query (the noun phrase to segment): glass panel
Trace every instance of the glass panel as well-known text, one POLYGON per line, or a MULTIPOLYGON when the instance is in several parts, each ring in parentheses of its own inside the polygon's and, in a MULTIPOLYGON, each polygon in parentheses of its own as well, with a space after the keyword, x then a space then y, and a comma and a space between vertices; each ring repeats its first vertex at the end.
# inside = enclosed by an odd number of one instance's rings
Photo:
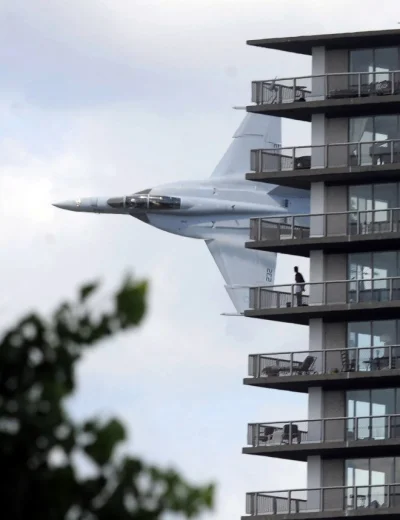
POLYGON ((388 437, 388 417, 381 417, 394 414, 395 410, 395 389, 380 389, 371 391, 371 409, 370 414, 375 417, 371 418, 370 431, 370 437, 374 439, 384 439, 388 437))
POLYGON ((148 197, 145 195, 131 195, 133 196, 128 196, 126 199, 126 206, 130 208, 137 209, 147 209, 148 203, 148 197))
POLYGON ((373 253, 373 278, 378 280, 373 282, 373 296, 374 301, 388 301, 390 298, 390 281, 386 278, 397 277, 397 252, 393 251, 386 251, 384 252, 379 252, 373 253))
POLYGON ((370 143, 373 141, 374 131, 374 117, 368 117, 364 118, 360 117, 355 118, 350 118, 350 127, 349 132, 350 136, 349 138, 351 143, 356 143, 351 145, 349 150, 350 158, 349 156, 350 165, 372 165, 372 159, 370 153, 370 144, 362 145, 356 144, 365 142, 370 143))
POLYGON ((149 195, 149 209, 156 210, 160 210, 179 209, 181 205, 181 199, 176 197, 161 196, 157 196, 149 195))
POLYGON ((349 303, 354 302, 360 302, 371 301, 373 296, 372 285, 370 280, 372 277, 372 253, 356 253, 349 255, 349 276, 350 280, 357 280, 357 282, 351 282, 349 285, 349 290, 348 299, 349 303))
POLYGON ((397 139, 398 137, 398 130, 397 125, 398 115, 385 115, 383 116, 375 116, 374 121, 374 141, 397 139))
POLYGON ((346 460, 345 465, 345 486, 354 486, 353 489, 349 489, 347 497, 348 501, 347 506, 351 509, 356 509, 361 507, 365 507, 368 495, 368 488, 363 488, 362 486, 369 486, 369 459, 354 459, 352 460, 346 460))
MULTIPOLYGON (((381 72, 399 70, 399 52, 398 47, 391 47, 387 48, 383 48, 375 49, 374 64, 374 68, 376 72, 381 72)), ((389 80, 390 79, 389 75, 379 74, 377 81, 389 80)))
POLYGON ((370 211, 373 209, 373 189, 372 185, 363 185, 359 186, 349 186, 349 211, 354 210, 362 212, 358 214, 356 213, 350 213, 349 227, 350 226, 349 234, 361 233, 361 234, 368 229, 368 225, 372 220, 372 215, 370 211), (353 233, 351 227, 356 227, 353 233), (359 219, 359 228, 357 224, 357 219, 359 219))
MULTIPOLYGON (((369 347, 372 345, 371 328, 371 322, 354 322, 348 324, 348 348, 360 348, 358 355, 358 366, 356 369, 360 371, 367 371, 373 368, 371 361, 372 354, 370 349, 362 347, 369 347)), ((354 351, 350 351, 350 358, 356 362, 356 356, 354 351)))
MULTIPOLYGON (((392 162, 390 141, 398 138, 398 115, 389 115, 387 116, 376 116, 374 119, 374 126, 373 141, 381 141, 371 146, 370 145, 369 154, 373 165, 382 164, 388 164, 392 162)), ((380 75, 377 79, 379 82, 380 75)))
MULTIPOLYGON (((383 210, 387 208, 394 208, 398 207, 397 187, 397 183, 387 183, 383 184, 379 184, 374 186, 373 195, 374 200, 373 202, 375 210, 381 209, 383 210)), ((379 222, 380 230, 382 232, 390 230, 389 225, 390 218, 390 213, 387 211, 379 211, 374 213, 374 222, 379 222), (385 221, 388 225, 388 226, 382 225, 385 221)))
MULTIPOLYGON (((373 49, 362 49, 358 50, 354 50, 350 51, 350 72, 372 72, 374 68, 373 63, 373 49)), ((372 80, 372 75, 363 74, 362 80, 362 84, 368 85, 372 80)), ((352 75, 350 81, 350 85, 358 85, 358 75, 352 75)))
POLYGON ((394 457, 389 457, 385 458, 370 458, 370 483, 372 486, 369 501, 369 507, 381 507, 386 501, 384 484, 385 485, 393 482, 394 474, 394 457))
POLYGON ((355 420, 349 420, 347 428, 347 440, 353 440, 369 438, 369 419, 367 418, 370 414, 370 390, 360 390, 358 391, 350 391, 346 393, 347 403, 347 417, 362 418, 355 420))
POLYGON ((380 348, 373 348, 373 355, 374 361, 377 369, 389 368, 389 364, 390 358, 389 359, 390 351, 389 346, 396 345, 397 341, 396 328, 396 320, 383 320, 381 321, 376 321, 372 322, 372 339, 374 347, 382 347, 380 348))

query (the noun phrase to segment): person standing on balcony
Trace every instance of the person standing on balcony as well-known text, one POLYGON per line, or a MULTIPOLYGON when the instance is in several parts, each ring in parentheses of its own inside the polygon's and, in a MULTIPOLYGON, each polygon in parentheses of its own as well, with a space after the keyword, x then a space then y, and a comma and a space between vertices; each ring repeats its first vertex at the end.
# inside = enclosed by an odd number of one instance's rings
POLYGON ((305 288, 305 281, 303 276, 299 271, 297 266, 294 267, 295 277, 295 281, 296 283, 294 288, 295 290, 296 298, 297 302, 297 306, 302 306, 302 293, 304 292, 305 288))

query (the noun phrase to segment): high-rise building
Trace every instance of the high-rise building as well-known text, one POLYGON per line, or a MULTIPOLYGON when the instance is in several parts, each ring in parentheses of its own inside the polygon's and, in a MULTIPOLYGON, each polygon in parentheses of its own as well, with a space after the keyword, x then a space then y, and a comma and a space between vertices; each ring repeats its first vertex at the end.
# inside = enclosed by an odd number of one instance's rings
POLYGON ((306 285, 294 284, 294 273, 288 273, 288 285, 250 288, 250 307, 245 316, 309 326, 309 349, 305 351, 251 355, 245 384, 267 389, 308 393, 308 418, 280 423, 249 424, 247 453, 307 462, 307 488, 299 490, 248 492, 245 513, 257 519, 290 518, 337 519, 345 517, 400 518, 400 36, 400 30, 381 31, 296 37, 250 41, 249 45, 312 56, 312 76, 253 82, 250 112, 311 122, 312 146, 253 151, 248 179, 311 190, 310 216, 253 219, 251 239, 245 247, 310 258, 310 273, 304 273, 306 285))

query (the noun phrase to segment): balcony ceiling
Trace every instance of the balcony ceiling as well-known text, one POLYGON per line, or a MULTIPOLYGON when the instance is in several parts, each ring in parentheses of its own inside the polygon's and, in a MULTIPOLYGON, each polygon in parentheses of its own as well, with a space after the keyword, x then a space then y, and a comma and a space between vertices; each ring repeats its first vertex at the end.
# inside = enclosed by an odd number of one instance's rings
POLYGON ((252 40, 248 40, 247 44, 253 46, 305 55, 312 55, 312 48, 318 46, 325 47, 330 50, 335 49, 346 49, 380 47, 386 47, 400 45, 400 29, 393 30, 369 31, 350 33, 313 35, 279 38, 272 38, 252 40))

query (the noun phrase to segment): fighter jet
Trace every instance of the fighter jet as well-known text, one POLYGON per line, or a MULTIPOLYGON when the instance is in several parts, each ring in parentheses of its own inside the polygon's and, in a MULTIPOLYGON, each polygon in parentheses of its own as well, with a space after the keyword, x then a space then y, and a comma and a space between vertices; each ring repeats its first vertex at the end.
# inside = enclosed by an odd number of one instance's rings
POLYGON ((273 148, 281 146, 281 122, 279 118, 255 114, 247 114, 234 135, 232 143, 208 179, 197 181, 185 181, 163 185, 123 196, 78 198, 52 204, 61 209, 80 212, 129 215, 167 232, 188 237, 204 240, 225 281, 225 287, 239 315, 249 307, 249 286, 269 285, 274 283, 277 258, 277 254, 245 249, 245 242, 249 240, 250 218, 294 214, 305 214, 310 212, 310 199, 308 190, 292 189, 264 183, 245 180, 245 174, 250 171, 250 158, 252 149, 273 148))

